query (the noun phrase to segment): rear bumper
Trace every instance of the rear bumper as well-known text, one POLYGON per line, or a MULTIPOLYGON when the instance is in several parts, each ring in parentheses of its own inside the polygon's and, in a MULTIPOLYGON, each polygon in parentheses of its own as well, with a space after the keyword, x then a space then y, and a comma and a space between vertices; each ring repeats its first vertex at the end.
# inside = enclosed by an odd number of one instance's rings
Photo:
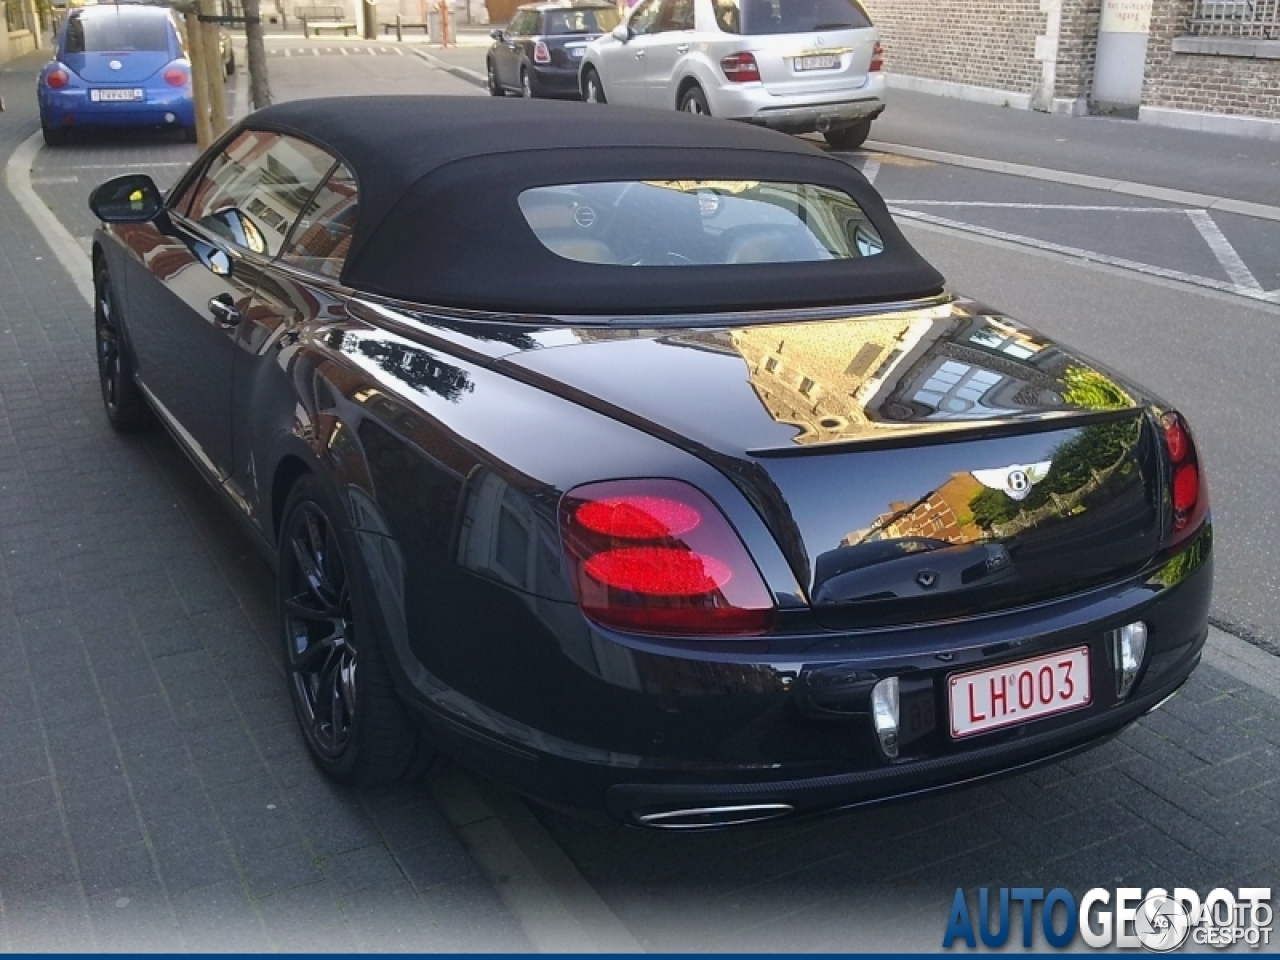
POLYGON ((762 84, 724 84, 713 93, 712 114, 726 118, 743 120, 791 133, 805 133, 847 126, 879 115, 884 109, 885 82, 883 76, 872 73, 864 85, 844 91, 832 91, 816 94, 777 96, 769 93, 762 84))
POLYGON ((580 96, 578 67, 576 63, 570 67, 532 65, 532 72, 537 91, 540 95, 576 98, 580 96))
MULTIPOLYGON (((573 673, 551 683, 526 670, 519 686, 531 710, 546 709, 555 717, 532 725, 451 690, 417 688, 410 698, 437 743, 460 761, 521 791, 561 805, 601 808, 623 823, 659 826, 653 819, 692 809, 749 808, 739 820, 819 813, 931 791, 1009 773, 1058 759, 1102 742, 1176 692, 1198 664, 1205 639, 1212 584, 1211 533, 1208 527, 1183 554, 1126 582, 1023 610, 921 627, 825 634, 772 643, 666 648, 593 630, 590 646, 602 683, 585 687, 581 655, 573 673), (955 675, 1081 647, 1089 647, 1091 699, 1088 706, 956 740, 949 733, 948 679, 955 675), (1149 641, 1141 672, 1128 698, 1118 697, 1108 632, 1138 619, 1148 625, 1149 641), (886 676, 898 676, 901 688, 900 756, 890 761, 881 750, 870 718, 870 688, 886 676)), ((544 618, 569 617, 569 612, 547 609, 544 618)), ((577 641, 562 632, 561 643, 567 649, 577 641)))
POLYGON ((171 94, 147 89, 143 101, 97 103, 90 100, 89 90, 83 89, 44 93, 40 102, 42 123, 49 127, 117 127, 162 126, 191 127, 195 124, 194 106, 190 92, 178 90, 171 94))

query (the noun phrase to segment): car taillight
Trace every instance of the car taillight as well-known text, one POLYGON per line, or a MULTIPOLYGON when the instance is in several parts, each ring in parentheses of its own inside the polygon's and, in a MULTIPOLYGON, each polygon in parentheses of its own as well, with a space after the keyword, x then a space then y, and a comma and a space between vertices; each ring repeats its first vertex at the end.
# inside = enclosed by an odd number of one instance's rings
POLYGON ((63 89, 69 84, 69 74, 64 70, 60 68, 55 68, 48 73, 46 77, 46 83, 49 88, 54 89, 63 89))
POLYGON ((1163 414, 1160 422, 1164 436, 1166 450, 1170 465, 1169 494, 1172 513, 1172 530, 1168 542, 1172 545, 1184 539, 1197 531, 1208 511, 1208 495, 1197 452, 1185 419, 1175 411, 1163 414))
POLYGON ((744 52, 725 57, 721 61, 721 67, 727 79, 732 82, 743 82, 760 81, 761 78, 756 60, 752 54, 744 52))
POLYGON ((874 47, 870 64, 869 72, 879 72, 883 70, 884 62, 884 50, 881 43, 877 42, 874 47))
POLYGON ((549 64, 551 60, 549 49, 544 41, 537 41, 535 44, 533 58, 535 63, 544 64, 549 64))
POLYGON ((188 74, 186 70, 176 67, 171 67, 164 72, 164 79, 170 86, 180 87, 184 85, 188 82, 188 74))
POLYGON ((563 497, 560 506, 560 532, 569 572, 579 605, 586 616, 602 625, 626 631, 684 636, 746 636, 767 633, 774 625, 775 611, 772 597, 739 537, 720 510, 699 490, 683 482, 667 479, 605 481, 577 487, 563 497))

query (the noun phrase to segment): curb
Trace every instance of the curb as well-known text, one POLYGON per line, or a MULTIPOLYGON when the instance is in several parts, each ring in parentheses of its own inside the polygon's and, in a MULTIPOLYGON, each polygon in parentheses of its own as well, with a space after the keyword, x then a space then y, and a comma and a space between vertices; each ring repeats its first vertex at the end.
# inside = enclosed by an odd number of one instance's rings
POLYGON ((449 64, 425 50, 413 49, 410 52, 437 68, 453 75, 465 81, 481 87, 487 87, 488 80, 485 75, 465 67, 449 64))
POLYGON ((30 177, 31 166, 43 143, 42 133, 36 132, 21 143, 9 157, 5 170, 6 185, 19 206, 33 223, 71 279, 76 288, 88 304, 93 305, 93 285, 90 260, 73 236, 34 191, 30 177))
POLYGON ((1227 212, 1255 218, 1280 221, 1280 206, 1269 205, 1121 180, 950 153, 928 149, 868 140, 864 150, 1019 177, 1073 185, 1101 191, 1156 200, 1213 211, 1227 212))
POLYGON ((1226 633, 1216 627, 1210 626, 1202 660, 1207 664, 1258 690, 1280 699, 1280 658, 1252 644, 1226 633))

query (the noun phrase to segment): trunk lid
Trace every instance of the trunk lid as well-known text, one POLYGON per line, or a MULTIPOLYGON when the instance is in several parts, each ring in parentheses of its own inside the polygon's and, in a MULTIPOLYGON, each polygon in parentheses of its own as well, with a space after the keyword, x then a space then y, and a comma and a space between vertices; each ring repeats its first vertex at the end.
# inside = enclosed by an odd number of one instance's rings
POLYGON ((755 58, 763 85, 770 94, 781 96, 812 94, 837 91, 854 92, 866 85, 877 34, 876 29, 846 29, 789 34, 744 37, 743 49, 749 49, 755 58))
POLYGON ((683 330, 588 329, 548 331, 542 342, 569 345, 522 351, 502 359, 537 375, 541 385, 681 444, 716 465, 739 485, 770 526, 822 624, 835 628, 938 619, 1022 605, 1116 579, 1139 569, 1158 551, 1163 533, 1161 448, 1146 409, 1150 399, 1103 369, 999 315, 956 302, 936 308, 843 320, 683 330))

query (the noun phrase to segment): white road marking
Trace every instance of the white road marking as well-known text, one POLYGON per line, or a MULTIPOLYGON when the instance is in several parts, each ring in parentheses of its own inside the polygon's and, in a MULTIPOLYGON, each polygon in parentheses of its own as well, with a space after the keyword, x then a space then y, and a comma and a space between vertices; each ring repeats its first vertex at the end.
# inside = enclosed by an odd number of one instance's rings
POLYGON ((399 48, 395 48, 394 50, 395 54, 400 56, 404 56, 404 52, 403 50, 399 48))
POLYGON ((885 202, 909 206, 962 207, 1030 210, 1061 211, 1104 212, 1114 211, 1130 213, 1186 213, 1184 209, 1171 207, 1139 207, 1111 205, 1065 204, 975 201, 918 200, 912 199, 893 199, 885 202))
POLYGON ((29 180, 32 185, 40 185, 73 184, 81 182, 79 176, 34 176, 29 180))
POLYGON ((1208 212, 1204 210, 1189 210, 1187 214, 1229 277, 1239 288, 1259 293, 1263 292, 1260 284, 1208 212))
POLYGON ((139 161, 135 162, 122 159, 119 163, 107 164, 73 164, 58 166, 58 170, 90 170, 117 169, 121 167, 131 167, 144 166, 148 168, 159 167, 187 167, 191 166, 191 161, 167 161, 163 162, 145 161, 139 161))
POLYGON ((351 51, 344 47, 340 49, 342 56, 349 56, 351 51))
POLYGON ((292 51, 288 49, 284 49, 283 53, 285 57, 291 57, 292 55, 292 51))
POLYGON ((318 48, 310 48, 313 55, 318 57, 320 54, 320 52, 318 48))
POLYGON ((876 178, 880 170, 881 165, 879 160, 873 158, 869 158, 864 161, 860 171, 868 183, 874 184, 876 178))
POLYGON ((896 206, 890 208, 894 216, 906 220, 914 220, 947 228, 958 232, 977 235, 1063 255, 1076 259, 1104 264, 1147 275, 1212 289, 1268 303, 1280 303, 1280 291, 1265 293, 1260 290, 1231 283, 1078 248, 939 217, 931 214, 896 206))

